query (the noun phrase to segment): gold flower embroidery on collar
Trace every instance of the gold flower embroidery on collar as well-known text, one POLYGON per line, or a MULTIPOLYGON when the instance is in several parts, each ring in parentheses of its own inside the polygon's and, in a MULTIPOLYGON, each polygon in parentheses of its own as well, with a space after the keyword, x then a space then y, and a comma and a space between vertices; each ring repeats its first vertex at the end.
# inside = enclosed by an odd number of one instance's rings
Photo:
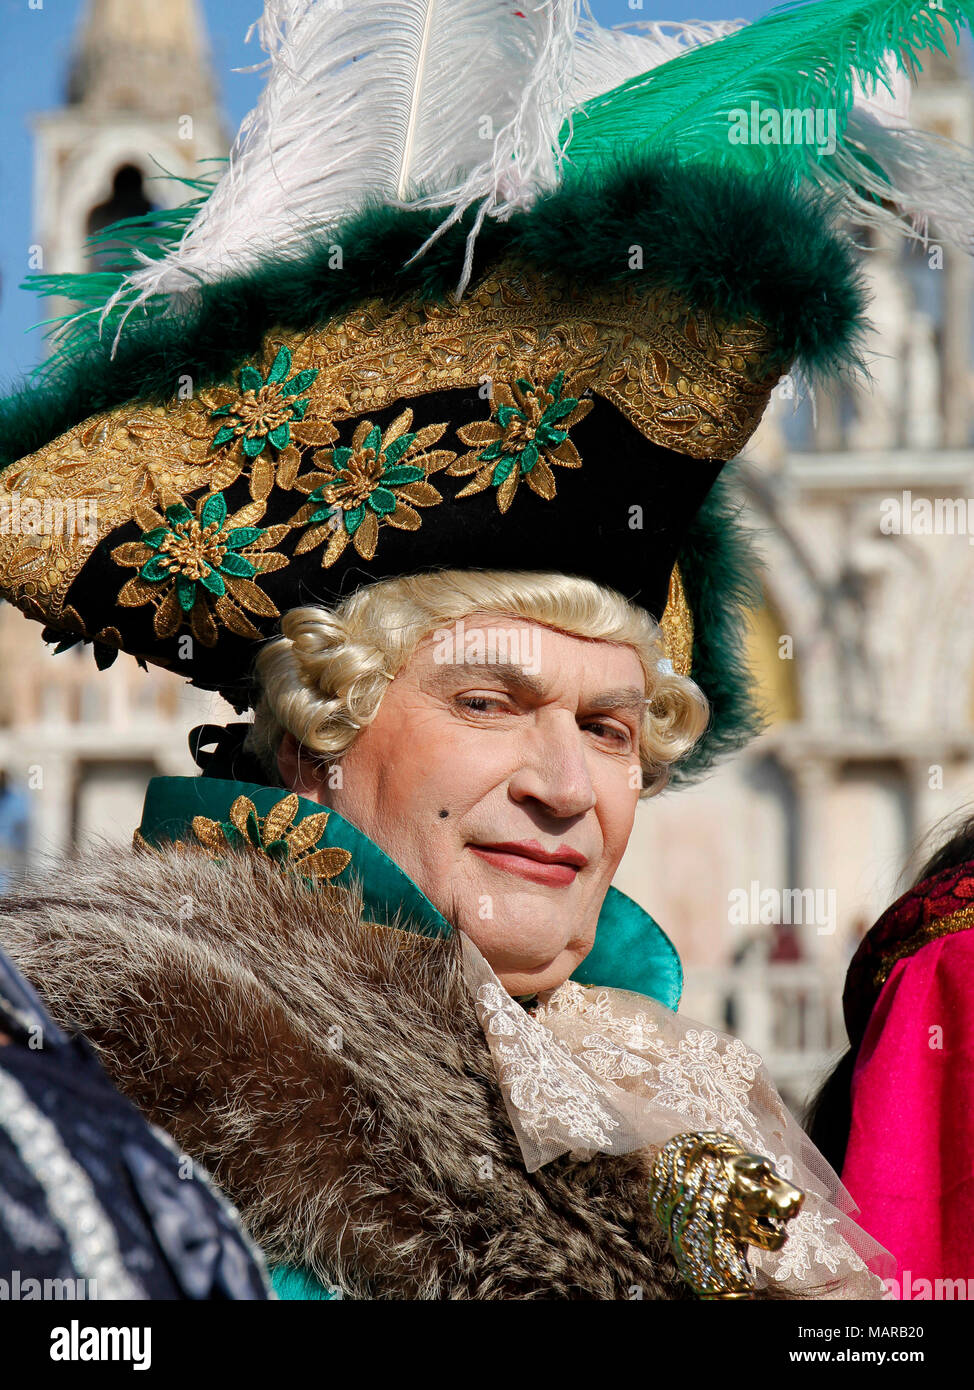
POLYGON ((329 880, 341 873, 352 859, 350 852, 338 847, 315 848, 324 833, 329 816, 328 812, 313 813, 294 825, 300 798, 292 793, 275 803, 264 817, 260 817, 252 800, 241 794, 230 806, 227 820, 221 821, 196 815, 192 822, 193 832, 200 844, 213 856, 225 854, 227 850, 248 850, 266 857, 282 868, 292 869, 316 881, 329 880))

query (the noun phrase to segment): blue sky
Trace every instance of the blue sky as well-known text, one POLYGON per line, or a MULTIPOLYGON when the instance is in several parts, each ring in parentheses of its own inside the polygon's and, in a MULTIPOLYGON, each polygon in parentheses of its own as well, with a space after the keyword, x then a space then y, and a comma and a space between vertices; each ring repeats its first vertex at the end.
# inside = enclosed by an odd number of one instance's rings
MULTIPOLYGON (((0 394, 43 356, 43 334, 28 329, 46 316, 46 305, 18 287, 27 271, 28 249, 32 241, 32 145, 30 115, 63 105, 64 87, 73 40, 82 16, 85 0, 0 0, 0 52, 3 56, 0 89, 0 394)), ((202 0, 214 61, 229 127, 235 129, 257 98, 261 77, 232 70, 257 62, 264 57, 254 38, 249 46, 242 41, 249 25, 261 13, 261 0, 202 0)), ((602 24, 618 24, 640 19, 661 18, 676 20, 738 17, 751 19, 773 7, 774 0, 735 0, 731 7, 719 0, 676 0, 657 11, 650 0, 591 0, 593 12, 602 24)))

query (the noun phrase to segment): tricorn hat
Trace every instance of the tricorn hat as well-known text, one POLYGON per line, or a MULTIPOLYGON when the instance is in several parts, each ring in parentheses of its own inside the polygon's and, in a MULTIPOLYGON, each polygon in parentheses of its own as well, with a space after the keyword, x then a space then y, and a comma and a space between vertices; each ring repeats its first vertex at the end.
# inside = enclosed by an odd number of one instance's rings
POLYGON ((398 21, 385 5, 268 1, 259 33, 272 57, 268 82, 219 179, 174 213, 149 213, 100 234, 130 241, 130 259, 117 275, 35 277, 40 289, 87 305, 62 324, 38 381, 5 400, 0 421, 0 504, 11 521, 0 535, 0 590, 60 645, 92 640, 101 661, 118 649, 179 672, 243 710, 253 702, 252 659, 288 607, 336 601, 364 582, 443 567, 557 570, 616 588, 662 621, 669 658, 708 694, 714 715, 695 765, 739 739, 752 723, 741 655, 741 608, 753 591, 752 567, 720 472, 748 442, 780 377, 795 369, 811 380, 856 366, 865 306, 856 250, 836 225, 842 213, 877 222, 936 211, 950 227, 968 228, 972 180, 962 152, 868 111, 912 59, 972 7, 948 0, 938 9, 832 0, 786 7, 753 25, 648 26, 636 34, 602 30, 567 0, 405 6, 398 21), (734 111, 782 103, 836 114, 836 146, 732 139, 734 111))

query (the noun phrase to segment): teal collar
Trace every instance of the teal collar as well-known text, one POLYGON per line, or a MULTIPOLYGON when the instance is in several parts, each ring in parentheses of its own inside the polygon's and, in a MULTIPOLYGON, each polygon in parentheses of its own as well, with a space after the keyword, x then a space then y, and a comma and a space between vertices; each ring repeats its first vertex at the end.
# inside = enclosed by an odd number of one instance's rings
MULTIPOLYGON (((267 821, 268 814, 289 794, 278 788, 207 777, 156 777, 149 782, 139 834, 152 845, 192 838, 194 818, 202 817, 219 839, 240 838, 229 818, 231 805, 242 796, 254 805, 247 829, 252 843, 279 862, 301 864, 309 854, 328 849, 346 851, 350 857, 340 871, 330 873, 327 882, 340 886, 358 885, 369 918, 382 925, 396 925, 433 937, 450 936, 453 928, 408 875, 370 838, 338 813, 330 809, 312 846, 301 846, 301 858, 290 853, 289 839, 295 828, 310 815, 322 816, 322 806, 298 796, 295 813, 282 824, 267 821)), ((617 889, 609 887, 599 918, 594 946, 572 978, 591 985, 626 989, 642 993, 675 1010, 682 994, 683 974, 678 955, 670 940, 649 914, 617 889)))

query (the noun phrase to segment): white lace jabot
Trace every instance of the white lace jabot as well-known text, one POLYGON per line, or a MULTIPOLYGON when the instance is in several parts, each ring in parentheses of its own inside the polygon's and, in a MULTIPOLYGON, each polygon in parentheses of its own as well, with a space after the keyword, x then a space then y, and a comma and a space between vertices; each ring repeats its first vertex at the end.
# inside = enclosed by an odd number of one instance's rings
POLYGON ((779 1252, 754 1250, 750 1259, 759 1282, 772 1282, 793 1293, 838 1299, 883 1298, 883 1278, 893 1273, 889 1255, 851 1219, 857 1210, 848 1192, 784 1105, 759 1057, 740 1041, 688 1021, 647 996, 619 989, 587 987, 571 980, 538 997, 538 1003, 527 1011, 506 991, 474 943, 461 932, 466 974, 528 1172, 566 1153, 581 1161, 599 1152, 619 1154, 642 1148, 655 1152, 676 1135, 695 1130, 720 1130, 773 1162, 780 1174, 805 1191, 805 1203, 779 1252))

